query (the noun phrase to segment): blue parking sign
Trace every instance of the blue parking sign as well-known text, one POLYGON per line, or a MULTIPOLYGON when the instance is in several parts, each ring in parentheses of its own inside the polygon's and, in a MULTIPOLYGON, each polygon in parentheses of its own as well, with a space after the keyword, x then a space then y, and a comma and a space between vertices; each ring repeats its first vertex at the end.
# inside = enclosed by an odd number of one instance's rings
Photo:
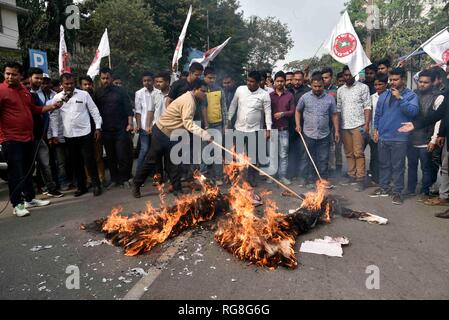
POLYGON ((48 65, 47 54, 45 51, 41 51, 32 49, 29 49, 29 55, 30 67, 42 68, 43 72, 48 74, 48 65))

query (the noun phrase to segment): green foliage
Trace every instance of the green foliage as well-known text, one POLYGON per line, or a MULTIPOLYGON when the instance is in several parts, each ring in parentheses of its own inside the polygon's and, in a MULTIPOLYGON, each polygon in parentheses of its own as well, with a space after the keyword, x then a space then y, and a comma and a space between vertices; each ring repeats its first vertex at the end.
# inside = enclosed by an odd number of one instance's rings
MULTIPOLYGON (((205 51, 210 47, 218 46, 228 38, 233 37, 228 45, 212 64, 219 74, 229 74, 238 80, 243 77, 246 68, 260 68, 274 65, 277 60, 283 59, 293 43, 287 26, 272 18, 252 20, 245 20, 238 0, 86 0, 78 2, 81 14, 81 30, 66 30, 66 41, 71 57, 69 64, 75 73, 84 74, 88 69, 105 28, 107 28, 111 47, 111 55, 113 70, 131 87, 140 86, 140 75, 143 70, 161 71, 170 69, 172 57, 190 5, 194 7, 184 45, 185 50, 190 47, 205 51), (207 23, 209 16, 209 28, 207 23)), ((32 11, 29 16, 19 16, 20 34, 20 44, 25 62, 28 48, 47 50, 51 69, 57 70, 59 41, 59 25, 65 23, 66 18, 65 9, 74 0, 43 1, 39 0, 17 0, 17 4, 32 11)), ((187 55, 185 51, 179 65, 186 63, 187 55)), ((108 65, 108 59, 104 59, 101 65, 108 65)))
POLYGON ((393 61, 397 60, 400 57, 408 54, 412 52, 416 49, 429 38, 433 35, 431 26, 424 24, 407 23, 393 27, 387 31, 378 35, 373 43, 372 53, 372 57, 374 61, 387 57, 393 61))
MULTIPOLYGON (((111 51, 111 59, 114 73, 120 76, 130 88, 140 87, 140 78, 143 71, 150 70, 169 69, 169 63, 167 47, 163 35, 163 31, 155 23, 150 10, 144 10, 144 4, 142 0, 129 0, 125 2, 120 0, 108 0, 101 3, 95 8, 95 12, 85 19, 78 38, 80 46, 92 49, 77 55, 77 61, 80 66, 85 65, 84 69, 77 70, 81 73, 86 73, 102 35, 107 27, 111 51)), ((108 66, 108 58, 102 60, 102 65, 108 66)))
POLYGON ((368 16, 366 10, 367 0, 351 0, 345 4, 345 10, 347 10, 356 31, 362 44, 364 44, 365 37, 367 36, 367 31, 365 27, 368 16))
MULTIPOLYGON (((237 78, 242 76, 243 72, 243 67, 247 61, 249 52, 248 35, 247 26, 242 14, 239 10, 239 4, 237 0, 167 0, 163 1, 159 0, 144 0, 158 13, 154 15, 156 25, 160 26, 164 33, 164 37, 168 42, 170 60, 174 51, 190 5, 193 5, 193 12, 184 44, 184 50, 190 47, 203 51, 207 51, 208 38, 209 37, 209 47, 216 47, 225 41, 229 37, 233 37, 221 54, 214 60, 213 65, 219 74, 227 73, 237 78), (209 14, 209 31, 207 27, 207 17, 209 14)), ((187 55, 184 51, 183 57, 180 61, 180 65, 185 64, 187 55)))
POLYGON ((301 60, 296 60, 284 65, 284 70, 293 71, 300 70, 304 70, 308 65, 311 72, 322 69, 324 67, 331 67, 333 70, 335 75, 341 71, 344 65, 341 64, 333 59, 330 55, 327 54, 318 59, 316 58, 312 58, 301 60))
MULTIPOLYGON (((30 15, 18 15, 19 32, 20 36, 18 44, 22 51, 22 61, 27 62, 27 56, 28 52, 27 49, 38 49, 47 51, 50 69, 58 70, 59 34, 60 24, 64 25, 66 19, 65 8, 73 3, 73 0, 47 1, 45 5, 44 1, 30 0, 17 0, 17 5, 30 10, 30 15)), ((70 30, 66 30, 66 40, 69 51, 73 48, 74 31, 70 30)))
MULTIPOLYGON (((372 62, 387 57, 396 62, 399 57, 406 55, 412 52, 433 35, 448 25, 449 19, 448 10, 433 8, 429 15, 422 15, 423 9, 422 1, 416 0, 393 0, 389 1, 381 0, 375 0, 375 4, 379 7, 380 13, 380 20, 381 30, 375 30, 372 35, 372 62)), ((354 25, 365 23, 367 17, 366 12, 366 8, 367 0, 351 0, 345 4, 354 25)), ((355 27, 360 39, 364 44, 367 31, 363 28, 359 28, 355 27)))
POLYGON ((397 26, 405 22, 412 23, 410 22, 418 23, 422 23, 426 22, 426 18, 421 16, 423 8, 422 4, 417 0, 391 0, 393 1, 376 0, 376 4, 378 5, 382 19, 381 18, 381 23, 384 28, 390 28, 394 26, 397 26))
POLYGON ((249 43, 251 50, 249 54, 249 59, 247 69, 250 70, 272 69, 277 61, 285 59, 285 55, 293 46, 293 42, 291 37, 291 33, 286 24, 281 23, 281 21, 273 17, 269 17, 262 19, 255 17, 251 17, 248 27, 249 31, 249 43))

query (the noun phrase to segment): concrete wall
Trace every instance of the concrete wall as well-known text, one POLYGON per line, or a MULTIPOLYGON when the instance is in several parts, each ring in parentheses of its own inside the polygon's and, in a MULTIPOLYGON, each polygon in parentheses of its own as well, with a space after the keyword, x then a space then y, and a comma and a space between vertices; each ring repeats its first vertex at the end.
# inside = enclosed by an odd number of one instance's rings
MULTIPOLYGON (((18 49, 17 44, 19 38, 18 25, 17 14, 15 11, 2 7, 0 3, 1 18, 3 29, 1 34, 0 32, 0 48, 14 49, 18 49)), ((13 0, 0 0, 2 2, 10 4, 15 6, 17 1, 13 0)))

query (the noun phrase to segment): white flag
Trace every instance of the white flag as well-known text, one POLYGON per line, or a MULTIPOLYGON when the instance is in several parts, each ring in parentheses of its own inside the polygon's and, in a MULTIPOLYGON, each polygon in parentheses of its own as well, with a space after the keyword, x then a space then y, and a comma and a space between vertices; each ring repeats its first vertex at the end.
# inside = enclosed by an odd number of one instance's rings
POLYGON ((334 28, 325 48, 330 55, 337 61, 348 66, 353 76, 355 76, 366 67, 372 64, 366 55, 359 39, 350 20, 348 12, 345 11, 336 27, 334 28))
POLYGON ((421 47, 436 63, 440 64, 443 69, 446 69, 447 65, 446 64, 449 60, 449 34, 448 27, 447 27, 441 31, 425 42, 421 47))
POLYGON ((229 42, 231 38, 228 38, 226 41, 219 46, 212 48, 205 52, 203 57, 202 58, 192 59, 191 64, 195 62, 201 63, 205 69, 211 61, 212 62, 229 42))
POLYGON ((61 75, 66 72, 70 72, 71 71, 68 67, 68 53, 66 44, 65 39, 65 33, 64 28, 61 24, 60 29, 60 34, 59 55, 58 61, 59 69, 59 74, 61 75))
POLYGON ((184 25, 175 50, 172 62, 172 68, 176 65, 181 58, 182 56, 183 46, 186 35, 187 30, 190 20, 192 12, 192 7, 191 5, 184 25))
POLYGON ((106 28, 105 31, 102 37, 94 58, 88 71, 87 74, 88 75, 93 79, 99 74, 100 69, 101 59, 110 55, 110 48, 107 30, 106 28))

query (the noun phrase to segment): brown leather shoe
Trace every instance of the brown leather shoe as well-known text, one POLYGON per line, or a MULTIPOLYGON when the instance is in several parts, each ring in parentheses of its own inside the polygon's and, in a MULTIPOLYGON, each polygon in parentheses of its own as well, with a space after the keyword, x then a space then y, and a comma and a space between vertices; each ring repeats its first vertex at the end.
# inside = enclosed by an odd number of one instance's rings
POLYGON ((435 217, 445 219, 449 219, 449 210, 444 211, 446 212, 440 213, 435 215, 435 217))
POLYGON ((449 199, 434 198, 423 202, 425 205, 432 206, 449 206, 449 199))

